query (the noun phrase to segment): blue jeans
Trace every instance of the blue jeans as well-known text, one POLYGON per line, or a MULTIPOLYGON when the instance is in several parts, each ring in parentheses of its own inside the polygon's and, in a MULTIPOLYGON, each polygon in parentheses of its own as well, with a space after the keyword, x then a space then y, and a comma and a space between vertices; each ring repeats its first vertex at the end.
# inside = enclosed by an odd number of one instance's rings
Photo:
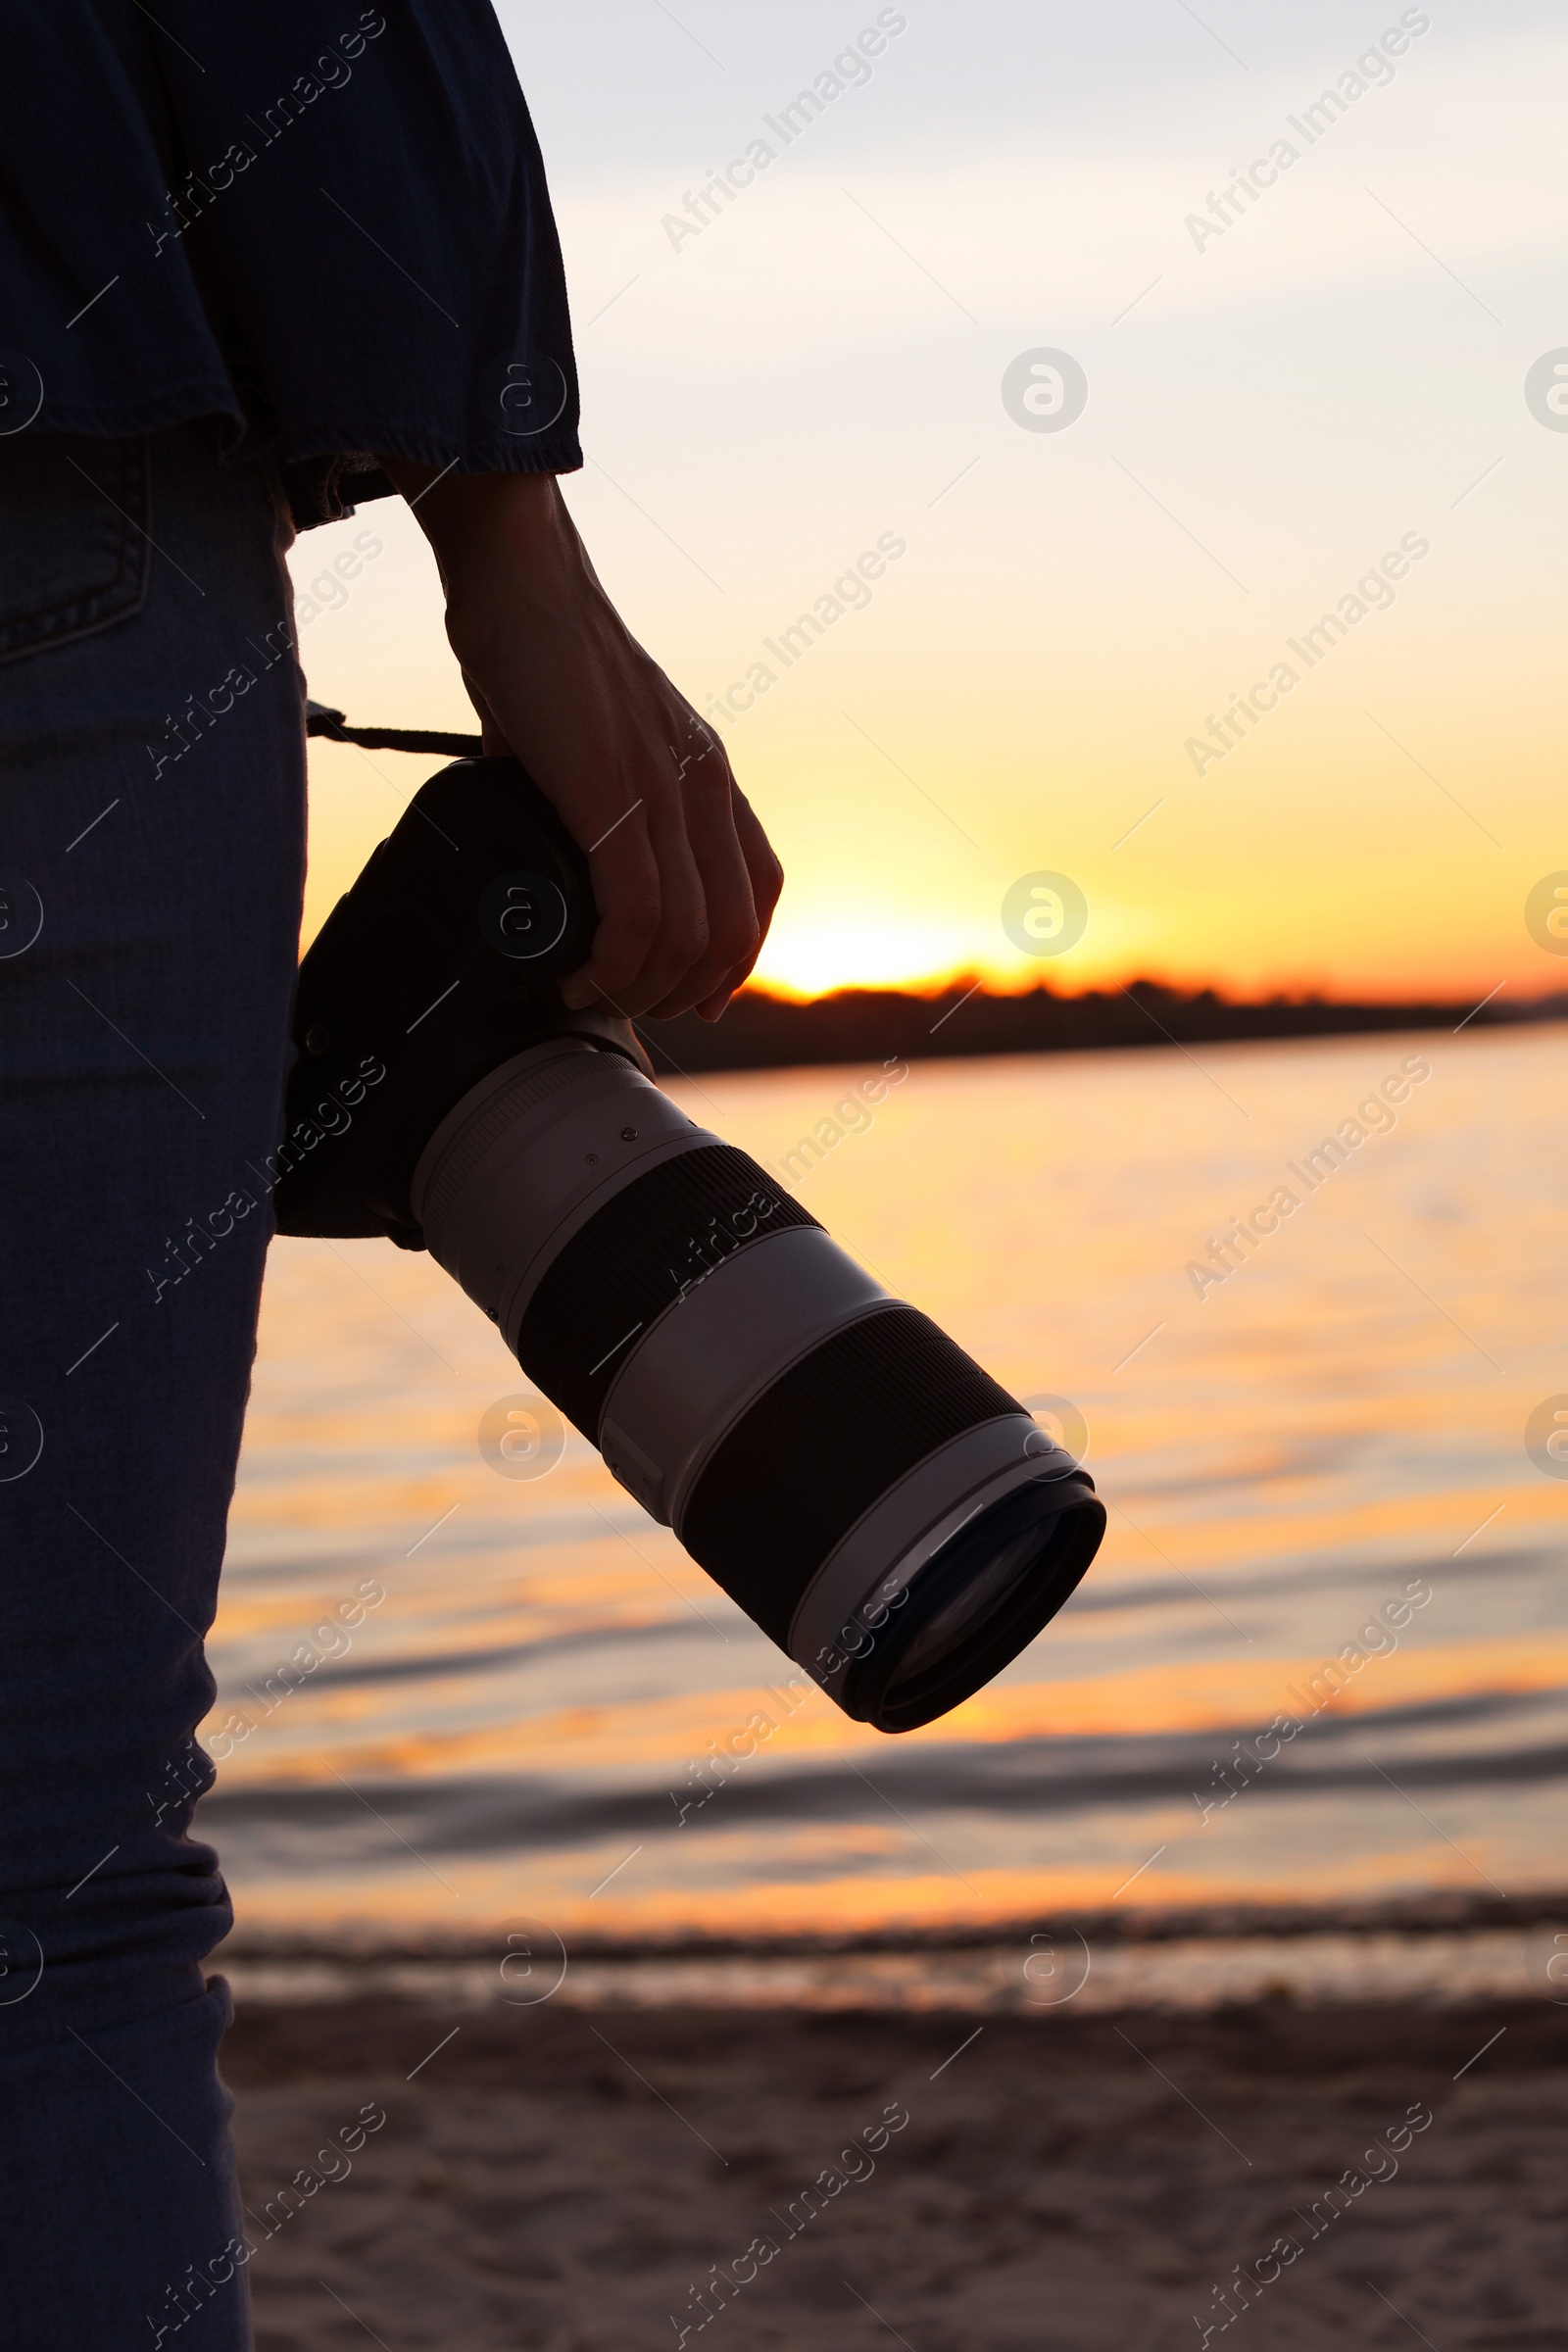
POLYGON ((245 2239, 216 2050, 229 2013, 227 1987, 201 1966, 231 1921, 215 1854, 187 1835, 194 1803, 214 1775, 193 1737, 214 1696, 202 1642, 213 1616, 248 1384, 270 1214, 263 1168, 278 1125, 303 880, 305 733, 284 552, 291 534, 272 476, 258 463, 221 464, 199 426, 124 442, 20 434, 0 441, 0 2333, 10 2352, 127 2352, 134 2345, 229 2352, 250 2344, 245 2239))

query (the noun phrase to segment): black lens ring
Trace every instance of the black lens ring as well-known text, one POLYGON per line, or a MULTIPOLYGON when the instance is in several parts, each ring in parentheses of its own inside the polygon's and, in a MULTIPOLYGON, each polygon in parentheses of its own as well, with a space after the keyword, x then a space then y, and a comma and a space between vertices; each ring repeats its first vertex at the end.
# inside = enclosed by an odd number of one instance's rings
POLYGON ((619 1189, 563 1247, 531 1296, 514 1346, 522 1369, 578 1429, 596 1443, 605 1401, 625 1360, 625 1343, 651 1325, 679 1297, 682 1287, 702 1280, 730 1253, 783 1231, 817 1225, 750 1155, 728 1145, 702 1144, 657 1164, 619 1189))
POLYGON ((823 1563, 867 1511, 941 1446, 987 1423, 1022 1416, 1022 1408, 938 1326, 913 1306, 893 1300, 831 1333, 763 1391, 720 1442, 696 1480, 677 1532, 687 1550, 779 1646, 787 1649, 797 1606, 823 1563))

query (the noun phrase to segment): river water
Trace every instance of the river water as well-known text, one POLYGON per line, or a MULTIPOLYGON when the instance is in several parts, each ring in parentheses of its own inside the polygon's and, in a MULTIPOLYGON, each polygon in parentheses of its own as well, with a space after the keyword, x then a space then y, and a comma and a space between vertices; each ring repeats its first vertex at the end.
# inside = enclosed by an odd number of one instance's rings
POLYGON ((673 1088, 689 1111, 776 1168, 807 1135, 822 1146, 797 1196, 893 1289, 932 1313, 1013 1392, 1088 1434, 1088 1461, 1111 1513, 1102 1553, 1068 1608, 992 1688, 927 1731, 893 1740, 846 1722, 621 1491, 575 1433, 545 1476, 499 1476, 477 1442, 486 1411, 528 1387, 490 1326, 430 1260, 378 1243, 274 1242, 213 1660, 220 1695, 204 1735, 221 1762, 198 1828, 220 1844, 246 1936, 473 1942, 521 1920, 567 1942, 979 1926, 1088 1909, 1367 1901, 1436 1890, 1517 1893, 1568 1885, 1561 1808, 1568 1760, 1568 1482, 1526 1427, 1568 1384, 1568 1278, 1561 1239, 1568 1130, 1560 1027, 916 1064, 879 1098, 867 1069, 737 1073, 673 1088), (1208 1243, 1284 1190, 1298 1200, 1216 1280, 1208 1243), (724 1775, 704 1766, 712 1744, 760 1716, 755 1751, 724 1775), (1306 1155, 1341 1135, 1344 1164, 1306 1155))

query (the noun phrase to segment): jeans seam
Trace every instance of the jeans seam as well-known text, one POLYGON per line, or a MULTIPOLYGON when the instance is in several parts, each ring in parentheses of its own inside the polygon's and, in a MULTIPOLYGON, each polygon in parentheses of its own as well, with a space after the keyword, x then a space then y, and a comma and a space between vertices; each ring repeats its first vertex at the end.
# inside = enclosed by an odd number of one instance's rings
POLYGON ((69 643, 137 612, 144 604, 147 592, 151 538, 147 528, 151 505, 150 462, 147 436, 138 436, 132 441, 111 444, 114 483, 121 496, 113 500, 121 521, 114 574, 106 583, 13 617, 0 626, 0 662, 69 643))

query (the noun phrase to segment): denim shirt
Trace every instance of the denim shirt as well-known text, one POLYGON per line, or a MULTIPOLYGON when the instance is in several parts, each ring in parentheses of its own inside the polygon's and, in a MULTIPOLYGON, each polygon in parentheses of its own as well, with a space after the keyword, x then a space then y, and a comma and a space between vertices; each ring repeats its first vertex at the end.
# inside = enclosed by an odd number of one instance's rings
POLYGON ((334 517, 392 487, 368 454, 378 450, 466 471, 567 471, 579 466, 577 385, 561 254, 535 133, 489 0, 159 0, 152 14, 131 0, 10 0, 0 79, 0 435, 27 429, 123 437, 209 417, 228 450, 270 451, 281 466, 298 527, 334 517))

